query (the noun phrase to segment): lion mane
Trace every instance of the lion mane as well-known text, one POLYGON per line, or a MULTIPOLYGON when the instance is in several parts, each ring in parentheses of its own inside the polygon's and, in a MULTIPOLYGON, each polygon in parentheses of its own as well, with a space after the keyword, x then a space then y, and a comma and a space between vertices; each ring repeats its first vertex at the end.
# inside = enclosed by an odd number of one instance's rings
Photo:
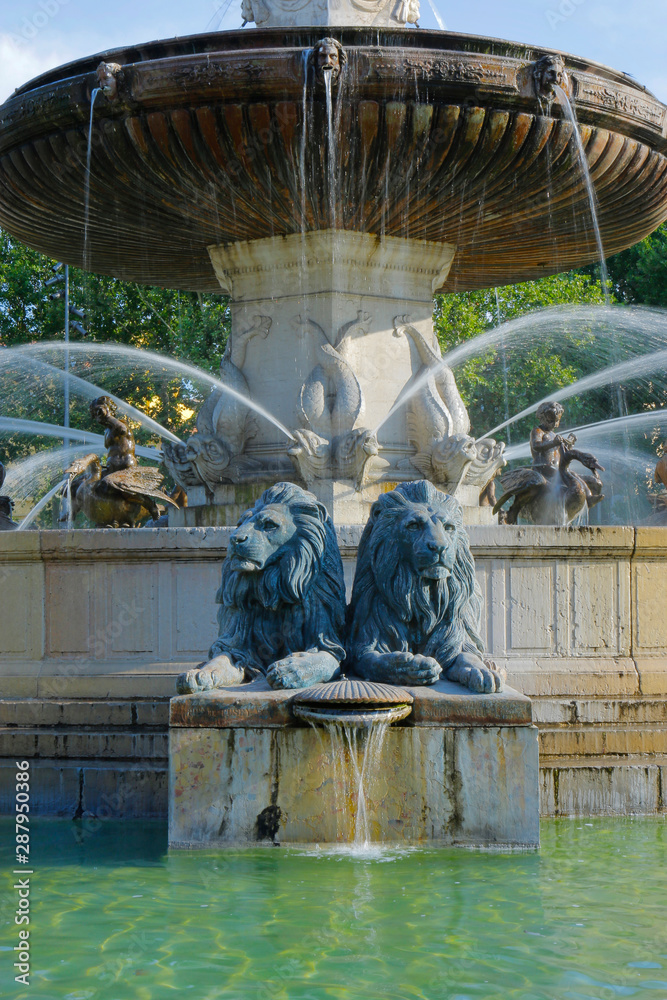
POLYGON ((341 662, 344 657, 345 589, 342 563, 333 526, 325 507, 316 500, 315 496, 294 484, 280 482, 266 491, 238 522, 241 526, 269 505, 286 505, 297 530, 290 542, 277 549, 259 573, 240 573, 228 557, 223 564, 221 588, 217 593, 219 636, 210 651, 210 659, 224 653, 245 670, 248 677, 264 674, 272 663, 293 653, 317 649, 330 653, 341 662))
POLYGON ((419 653, 435 658, 446 671, 462 651, 482 655, 484 647, 480 634, 482 596, 476 577, 467 534, 462 526, 462 510, 455 498, 437 490, 428 480, 400 484, 393 492, 384 494, 374 503, 360 543, 352 599, 348 612, 348 633, 347 650, 348 664, 354 665, 366 651, 419 653), (400 553, 395 541, 397 522, 410 508, 427 503, 458 525, 458 541, 456 562, 449 578, 436 582, 422 580, 400 553))

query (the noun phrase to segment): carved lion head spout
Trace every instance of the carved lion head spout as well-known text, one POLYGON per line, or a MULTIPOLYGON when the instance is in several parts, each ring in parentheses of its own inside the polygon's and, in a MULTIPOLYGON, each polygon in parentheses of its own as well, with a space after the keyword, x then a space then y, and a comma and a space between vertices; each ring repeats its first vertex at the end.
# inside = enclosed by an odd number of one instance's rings
POLYGON ((538 98, 551 99, 555 97, 555 86, 567 89, 568 80, 564 60, 559 55, 545 55, 536 62, 533 67, 533 78, 538 98))
POLYGON ((442 675, 480 693, 493 693, 502 689, 503 679, 493 664, 483 661, 484 648, 480 633, 482 602, 460 504, 425 480, 401 485, 375 502, 360 544, 352 600, 348 614, 347 659, 352 669, 368 680, 406 685, 434 684, 442 675))
POLYGON ((338 674, 344 651, 345 590, 342 563, 330 516, 314 495, 291 483, 279 483, 264 492, 253 508, 245 513, 230 538, 228 554, 222 569, 222 584, 217 597, 219 605, 219 635, 210 652, 210 662, 179 677, 178 690, 182 693, 192 693, 236 683, 264 674, 273 688, 301 688, 332 679, 338 674))
POLYGON ((325 37, 318 42, 312 50, 307 63, 314 68, 316 78, 319 82, 323 82, 326 75, 330 73, 330 79, 332 83, 338 82, 341 72, 347 61, 347 56, 342 46, 335 38, 325 37))

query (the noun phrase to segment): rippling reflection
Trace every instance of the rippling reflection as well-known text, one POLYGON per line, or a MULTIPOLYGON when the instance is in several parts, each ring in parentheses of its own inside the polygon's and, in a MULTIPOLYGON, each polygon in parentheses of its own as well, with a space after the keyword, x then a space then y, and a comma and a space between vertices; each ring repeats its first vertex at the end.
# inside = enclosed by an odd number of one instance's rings
MULTIPOLYGON (((32 985, 1 994, 40 1000, 161 1000, 185 991, 199 1000, 373 1000, 378 997, 399 1000, 558 1000, 604 1000, 615 997, 667 998, 667 824, 659 819, 616 821, 555 821, 542 823, 542 852, 502 854, 449 849, 375 852, 357 856, 341 851, 264 849, 228 852, 166 852, 166 832, 162 824, 104 823, 82 827, 59 821, 36 823, 33 829, 32 985)), ((13 960, 13 906, 3 906, 3 981, 13 960)), ((12 826, 1 824, 4 869, 10 871, 12 826)), ((10 875, 4 900, 13 900, 10 875)))

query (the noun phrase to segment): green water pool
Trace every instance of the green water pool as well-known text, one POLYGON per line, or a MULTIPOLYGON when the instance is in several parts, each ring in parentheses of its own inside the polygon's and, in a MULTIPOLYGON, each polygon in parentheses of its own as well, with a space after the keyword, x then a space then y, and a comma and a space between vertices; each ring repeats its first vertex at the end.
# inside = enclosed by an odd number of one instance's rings
POLYGON ((374 1000, 475 1000, 479 998, 535 1000, 582 1000, 622 997, 667 1000, 667 822, 640 819, 616 821, 543 821, 541 852, 501 854, 449 849, 377 852, 364 857, 291 849, 263 849, 227 852, 167 852, 164 824, 105 822, 86 826, 58 821, 34 822, 31 847, 31 980, 28 988, 14 982, 13 947, 17 942, 11 822, 0 821, 3 885, 0 996, 45 1000, 160 1000, 181 994, 203 1000, 374 1000))

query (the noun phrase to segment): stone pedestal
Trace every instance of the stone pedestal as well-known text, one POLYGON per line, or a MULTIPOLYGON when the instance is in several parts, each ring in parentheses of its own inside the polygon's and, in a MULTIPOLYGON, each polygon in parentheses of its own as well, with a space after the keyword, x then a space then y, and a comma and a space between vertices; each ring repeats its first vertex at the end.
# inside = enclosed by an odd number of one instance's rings
MULTIPOLYGON (((166 816, 169 706, 178 675, 204 660, 217 631, 215 595, 229 536, 228 529, 0 532, 0 562, 5 581, 0 616, 0 811, 9 814, 15 805, 15 760, 34 760, 33 808, 38 815, 81 815, 166 816)), ((489 612, 484 618, 484 639, 490 658, 507 670, 510 684, 531 698, 533 721, 539 726, 542 815, 588 815, 667 814, 667 621, 663 601, 667 583, 667 528, 561 528, 496 526, 469 530, 477 574, 489 612)), ((351 591, 360 528, 337 529, 347 583, 351 591)), ((192 718, 182 718, 184 728, 198 728, 192 718)))
MULTIPOLYGON (((433 350, 433 293, 445 283, 456 252, 452 245, 394 238, 381 239, 365 233, 327 230, 208 248, 210 257, 222 290, 231 296, 232 332, 231 359, 243 373, 251 396, 291 431, 304 426, 325 437, 358 427, 375 429, 424 362, 413 339, 397 328, 396 318, 408 323, 433 350)), ((407 442, 406 411, 404 407, 383 427, 380 439, 384 456, 394 461, 413 453, 407 442)), ((278 429, 260 417, 247 451, 252 457, 285 455, 288 442, 278 429)))
MULTIPOLYGON (((182 528, 235 527, 240 518, 273 483, 268 481, 264 483, 220 486, 210 496, 202 487, 189 490, 189 507, 169 511, 169 527, 182 528)), ((358 490, 352 481, 339 481, 327 479, 314 481, 309 488, 330 513, 335 523, 344 531, 349 527, 362 529, 368 518, 371 506, 381 493, 392 490, 398 482, 384 482, 373 484, 358 490)), ((463 522, 466 527, 479 526, 491 526, 497 523, 497 516, 493 515, 491 507, 477 505, 479 490, 474 487, 465 487, 456 494, 463 507, 463 522)))
MULTIPOLYGON (((233 329, 221 369, 221 380, 232 393, 215 391, 199 413, 196 433, 185 446, 164 445, 168 468, 189 495, 189 509, 172 517, 174 527, 237 523, 238 508, 247 509, 246 496, 280 480, 296 480, 321 497, 337 524, 364 523, 379 492, 399 482, 427 477, 446 492, 456 493, 464 506, 478 509, 480 493, 503 463, 503 447, 486 440, 476 443, 470 433, 470 422, 451 370, 445 367, 433 327, 433 295, 446 281, 457 249, 453 245, 340 230, 329 230, 209 247, 208 252, 222 290, 229 295, 233 329), (262 412, 242 404, 244 397, 260 405, 262 412)), ((469 518, 469 523, 491 523, 491 512, 469 518)))
POLYGON ((353 2, 349 0, 256 0, 243 0, 241 11, 245 22, 254 22, 257 27, 309 26, 364 26, 404 28, 411 24, 417 24, 420 13, 419 0, 364 0, 353 2))
MULTIPOLYGON (((247 686, 173 699, 171 704, 169 840, 172 847, 252 845, 257 844, 326 844, 349 841, 351 833, 350 805, 341 800, 341 765, 334 760, 327 731, 297 724, 290 707, 296 692, 271 691, 263 680, 247 686)), ((391 844, 449 843, 480 846, 497 845, 536 847, 539 843, 539 814, 537 729, 532 725, 530 700, 511 690, 499 695, 479 696, 446 681, 431 688, 407 688, 416 700, 411 717, 387 730, 381 753, 367 773, 364 790, 372 842, 391 844)))

